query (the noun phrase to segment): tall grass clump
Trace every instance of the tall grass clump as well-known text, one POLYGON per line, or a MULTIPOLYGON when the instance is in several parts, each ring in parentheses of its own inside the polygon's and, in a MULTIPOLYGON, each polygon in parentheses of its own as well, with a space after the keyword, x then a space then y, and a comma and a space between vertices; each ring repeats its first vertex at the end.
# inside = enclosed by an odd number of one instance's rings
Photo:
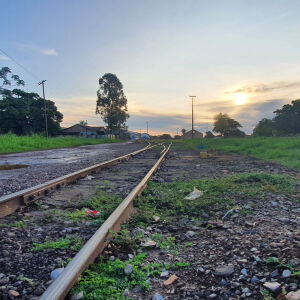
POLYGON ((206 144, 208 149, 212 149, 220 151, 242 154, 247 155, 269 161, 273 161, 292 168, 300 169, 300 137, 251 137, 247 138, 209 139, 203 139, 175 140, 175 147, 188 149, 198 149, 198 145, 206 144))
POLYGON ((86 145, 90 145, 106 143, 112 143, 120 141, 116 139, 102 138, 98 139, 79 137, 65 137, 61 136, 57 137, 51 137, 47 138, 41 135, 19 136, 12 134, 7 134, 3 135, 0 135, 0 153, 8 153, 29 151, 38 150, 60 148, 77 146, 86 145))

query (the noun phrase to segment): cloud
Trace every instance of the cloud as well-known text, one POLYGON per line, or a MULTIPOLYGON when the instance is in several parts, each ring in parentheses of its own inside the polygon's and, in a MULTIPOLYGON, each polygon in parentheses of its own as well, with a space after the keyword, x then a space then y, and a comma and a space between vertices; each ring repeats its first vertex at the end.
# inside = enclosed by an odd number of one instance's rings
POLYGON ((42 53, 46 55, 58 56, 58 55, 57 51, 53 48, 49 49, 46 49, 42 50, 42 53))
POLYGON ((43 48, 39 46, 31 44, 18 44, 21 48, 30 50, 44 55, 53 56, 58 56, 58 53, 55 48, 43 48))
POLYGON ((270 92, 276 90, 284 90, 289 89, 300 88, 300 81, 288 82, 282 81, 278 81, 268 84, 263 84, 265 83, 251 85, 247 85, 240 88, 234 90, 226 91, 225 94, 246 93, 263 93, 270 92))
POLYGON ((6 56, 1 56, 0 54, 0 60, 4 60, 7 61, 11 59, 6 56))

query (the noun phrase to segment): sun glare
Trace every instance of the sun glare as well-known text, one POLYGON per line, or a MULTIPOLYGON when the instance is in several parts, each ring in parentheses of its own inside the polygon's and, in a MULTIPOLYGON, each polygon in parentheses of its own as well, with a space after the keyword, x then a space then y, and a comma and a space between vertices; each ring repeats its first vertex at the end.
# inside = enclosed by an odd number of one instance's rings
POLYGON ((245 104, 248 98, 248 95, 239 93, 232 95, 232 99, 233 99, 236 105, 241 105, 245 104))

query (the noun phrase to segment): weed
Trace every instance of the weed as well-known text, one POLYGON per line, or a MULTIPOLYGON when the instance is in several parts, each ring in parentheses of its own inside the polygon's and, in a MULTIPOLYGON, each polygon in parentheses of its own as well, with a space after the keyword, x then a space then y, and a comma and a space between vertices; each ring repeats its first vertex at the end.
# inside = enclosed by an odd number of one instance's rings
POLYGON ((117 234, 113 233, 113 237, 112 242, 113 243, 117 245, 123 250, 131 250, 135 251, 139 248, 140 244, 141 241, 144 236, 143 233, 140 233, 136 235, 131 235, 129 231, 126 229, 121 229, 117 234))
POLYGON ((33 243, 33 246, 31 250, 34 252, 39 251, 46 249, 64 249, 69 248, 70 245, 72 250, 79 250, 81 246, 82 242, 82 240, 80 239, 76 239, 67 237, 65 238, 61 238, 55 241, 47 241, 43 243, 39 244, 40 243, 33 243))
POLYGON ((193 243, 191 242, 188 242, 184 244, 186 245, 184 246, 191 247, 193 246, 193 243))
POLYGON ((30 286, 34 287, 35 285, 34 281, 33 280, 22 275, 21 275, 16 278, 18 279, 16 280, 23 281, 27 282, 30 286))
POLYGON ((0 223, 0 229, 3 228, 26 228, 27 226, 26 222, 20 221, 12 223, 0 223))
POLYGON ((160 248, 160 249, 165 250, 174 249, 176 246, 175 242, 175 238, 174 237, 170 237, 164 238, 161 234, 157 233, 155 233, 152 235, 152 239, 157 243, 160 248))

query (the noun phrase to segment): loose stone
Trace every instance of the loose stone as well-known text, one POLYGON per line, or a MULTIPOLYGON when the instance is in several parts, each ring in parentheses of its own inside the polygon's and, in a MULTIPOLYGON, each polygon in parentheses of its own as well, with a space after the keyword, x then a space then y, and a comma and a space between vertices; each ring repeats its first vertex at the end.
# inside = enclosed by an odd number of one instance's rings
POLYGON ((234 269, 233 266, 229 265, 227 266, 219 266, 216 268, 215 275, 220 276, 228 276, 233 274, 234 273, 234 269))

